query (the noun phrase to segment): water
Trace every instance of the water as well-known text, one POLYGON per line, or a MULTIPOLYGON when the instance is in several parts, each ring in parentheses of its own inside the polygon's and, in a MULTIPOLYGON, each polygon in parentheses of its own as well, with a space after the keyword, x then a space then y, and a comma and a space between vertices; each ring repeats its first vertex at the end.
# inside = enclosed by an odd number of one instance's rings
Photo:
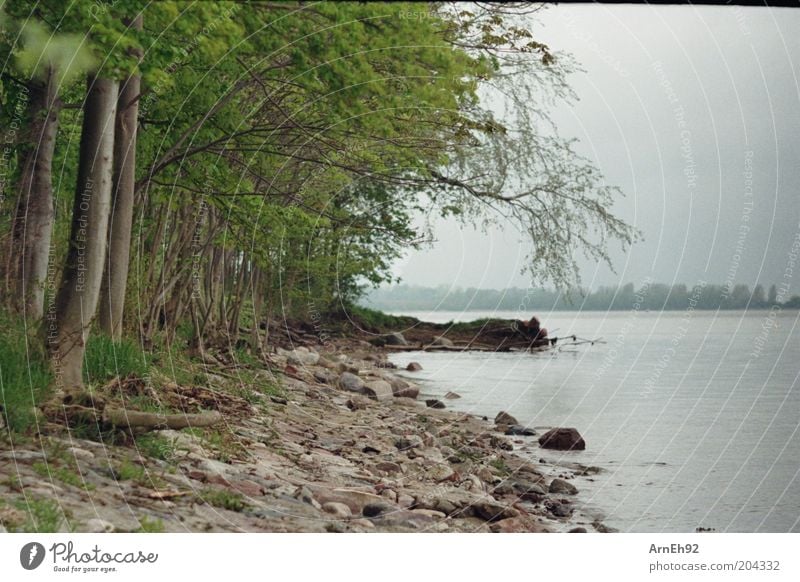
MULTIPOLYGON (((567 459, 604 468, 592 483, 582 478, 580 501, 585 510, 603 515, 605 523, 626 532, 692 532, 697 526, 737 532, 800 532, 800 389, 800 311, 754 312, 556 312, 542 315, 543 326, 560 330, 555 335, 603 336, 607 343, 536 354, 508 353, 397 353, 391 358, 399 365, 418 360, 424 371, 411 374, 427 393, 440 397, 452 389, 463 398, 447 401, 449 407, 491 417, 503 409, 533 427, 569 426, 578 428, 588 444, 585 452, 553 452, 531 447, 532 458, 567 459)), ((473 313, 408 314, 441 321, 468 320, 489 315, 512 319, 521 317, 517 312, 473 313)))

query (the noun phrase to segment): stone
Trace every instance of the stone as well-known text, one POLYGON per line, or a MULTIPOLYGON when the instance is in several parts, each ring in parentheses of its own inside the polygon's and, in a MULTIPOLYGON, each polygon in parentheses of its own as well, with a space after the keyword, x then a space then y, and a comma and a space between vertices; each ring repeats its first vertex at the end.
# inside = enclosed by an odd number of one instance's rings
POLYGON ((416 399, 419 393, 419 388, 416 386, 402 379, 392 375, 386 374, 385 379, 390 383, 394 397, 402 398, 403 397, 416 399))
POLYGON ((414 514, 427 516, 438 519, 444 519, 447 515, 444 513, 439 511, 428 509, 414 509, 411 510, 414 514))
POLYGON ((314 378, 319 382, 325 384, 330 384, 334 382, 337 376, 332 372, 326 369, 322 369, 320 370, 316 370, 313 374, 314 378))
POLYGON ((367 396, 375 400, 384 401, 392 399, 394 395, 392 387, 389 383, 383 380, 374 380, 364 384, 362 390, 367 396))
POLYGON ((509 451, 513 451, 513 446, 508 440, 497 435, 491 435, 490 440, 490 445, 494 448, 509 451))
POLYGON ((557 501, 552 501, 552 500, 546 503, 546 507, 550 513, 556 517, 564 518, 569 517, 572 513, 572 508, 567 504, 563 504, 557 501))
POLYGON ((521 424, 513 416, 509 414, 504 411, 502 411, 497 414, 494 421, 496 425, 516 425, 521 424))
POLYGON ((87 521, 85 528, 85 532, 90 533, 110 533, 115 531, 115 526, 111 523, 102 519, 94 518, 87 521))
POLYGON ((83 460, 88 461, 94 459, 95 457, 94 453, 85 449, 80 448, 76 447, 69 447, 66 452, 77 460, 83 460))
POLYGON ((538 439, 539 445, 543 448, 561 450, 585 450, 585 442, 579 433, 575 428, 553 428, 547 432, 538 439))
POLYGON ((354 526, 362 527, 366 529, 374 529, 376 525, 367 519, 355 519, 349 523, 354 526))
POLYGON ((354 395, 346 401, 346 405, 349 409, 353 411, 366 409, 370 403, 370 399, 366 397, 358 395, 354 395))
POLYGON ((352 513, 350 509, 346 504, 337 502, 327 502, 322 505, 322 510, 336 518, 345 519, 351 517, 352 513))
POLYGON ((396 473, 402 473, 402 467, 397 463, 389 461, 384 461, 376 464, 375 467, 376 470, 391 474, 396 473))
POLYGON ((338 488, 331 490, 327 488, 317 487, 312 489, 314 496, 320 503, 331 502, 336 502, 346 504, 353 514, 361 514, 363 507, 370 503, 385 503, 385 499, 375 494, 355 489, 343 488, 338 488))
POLYGON ((317 364, 320 358, 319 354, 304 347, 300 347, 289 351, 279 350, 278 353, 285 356, 288 364, 296 366, 312 366, 317 364))
POLYGON ((572 484, 560 478, 556 478, 550 483, 548 491, 552 494, 563 494, 574 495, 578 493, 578 489, 572 484))
POLYGON ((502 503, 490 497, 487 497, 472 503, 472 508, 475 515, 487 521, 498 521, 519 516, 519 511, 507 504, 502 503))
POLYGON ((490 530, 494 533, 545 533, 550 531, 544 526, 529 517, 521 516, 496 521, 490 524, 490 530))
POLYGON ((311 491, 306 487, 300 486, 294 493, 293 497, 298 500, 310 505, 318 509, 322 508, 321 504, 317 501, 311 491))
POLYGON ((507 427, 504 433, 505 435, 524 436, 535 436, 537 433, 532 429, 517 424, 515 425, 511 425, 507 427))
POLYGON ((453 347, 454 345, 453 341, 443 336, 436 336, 430 344, 434 346, 449 347, 453 347))
POLYGON ((232 488, 246 496, 251 497, 257 497, 263 495, 263 488, 259 484, 249 480, 240 480, 231 482, 232 488))
POLYGON ((450 391, 449 391, 443 396, 447 399, 460 399, 461 397, 460 395, 454 392, 450 391))
POLYGON ((444 403, 437 399, 426 399, 425 402, 427 407, 437 409, 445 409, 446 407, 444 403))
POLYGON ((587 533, 587 529, 583 527, 576 527, 569 530, 568 533, 587 533))
POLYGON ((352 392, 359 393, 364 393, 364 383, 362 379, 356 375, 350 372, 343 372, 339 378, 338 384, 341 389, 352 392))
POLYGON ((383 336, 386 345, 394 345, 405 346, 409 345, 408 342, 400 332, 396 332, 383 336))
POLYGON ((419 371, 423 369, 421 365, 417 362, 410 362, 406 367, 405 369, 412 372, 419 371))
POLYGON ((420 448, 424 446, 424 441, 420 436, 416 435, 412 435, 408 436, 402 437, 395 442, 395 447, 402 451, 407 451, 416 448, 420 448))
POLYGON ((401 507, 406 508, 412 507, 415 503, 414 497, 405 493, 398 493, 397 502, 401 507))
POLYGON ((521 499, 536 502, 541 501, 543 497, 548 493, 545 487, 537 483, 521 480, 515 480, 511 482, 512 492, 521 499))
POLYGON ((373 502, 365 504, 362 510, 362 516, 370 518, 377 517, 391 512, 395 510, 394 506, 385 502, 373 502))

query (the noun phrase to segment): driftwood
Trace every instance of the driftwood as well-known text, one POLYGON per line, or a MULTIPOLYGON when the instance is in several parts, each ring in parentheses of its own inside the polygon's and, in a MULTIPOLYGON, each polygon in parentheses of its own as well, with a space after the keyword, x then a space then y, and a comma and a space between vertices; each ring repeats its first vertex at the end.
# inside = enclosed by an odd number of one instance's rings
POLYGON ((222 421, 222 415, 217 411, 213 411, 196 414, 171 414, 167 415, 114 408, 105 408, 102 413, 103 421, 118 427, 141 428, 149 430, 163 429, 167 428, 176 430, 191 427, 206 427, 222 421))
POLYGON ((206 427, 220 422, 223 417, 218 411, 213 411, 195 414, 163 414, 144 412, 110 407, 97 408, 74 404, 61 406, 63 413, 67 420, 80 420, 87 423, 100 423, 114 426, 120 428, 136 428, 148 430, 167 429, 172 429, 176 430, 191 427, 206 427))

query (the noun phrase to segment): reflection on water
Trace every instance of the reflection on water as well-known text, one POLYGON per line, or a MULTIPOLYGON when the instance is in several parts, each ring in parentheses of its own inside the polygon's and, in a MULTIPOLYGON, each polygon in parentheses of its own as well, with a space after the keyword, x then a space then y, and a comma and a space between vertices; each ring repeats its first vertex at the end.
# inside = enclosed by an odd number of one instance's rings
MULTIPOLYGON (((404 353, 391 356, 399 365, 418 360, 424 369, 413 374, 426 392, 439 396, 454 389, 463 399, 447 402, 450 407, 492 417, 500 410, 506 410, 530 426, 575 426, 587 441, 587 451, 560 453, 532 448, 532 455, 551 459, 568 458, 607 469, 592 482, 584 482, 580 502, 606 516, 606 523, 623 531, 694 531, 696 527, 712 527, 719 531, 800 531, 800 394, 797 387, 800 370, 800 312, 780 312, 771 326, 767 311, 745 312, 584 313, 556 312, 543 317, 544 326, 560 330, 554 335, 602 336, 607 343, 539 354, 503 353, 404 353)), ((440 314, 439 321, 474 319, 484 314, 440 314)), ((496 313, 497 317, 518 318, 518 313, 496 313)))

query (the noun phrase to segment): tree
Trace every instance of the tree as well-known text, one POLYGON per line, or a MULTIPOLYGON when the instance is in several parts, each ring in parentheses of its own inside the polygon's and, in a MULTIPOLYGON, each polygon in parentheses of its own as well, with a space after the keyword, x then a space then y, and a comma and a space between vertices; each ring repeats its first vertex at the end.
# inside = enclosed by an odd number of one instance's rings
POLYGON ((750 301, 750 308, 761 308, 765 306, 767 302, 766 299, 763 286, 761 284, 757 284, 754 289, 750 301))
MULTIPOLYGON (((27 100, 27 126, 20 139, 21 170, 14 216, 6 246, 6 289, 10 288, 8 281, 13 278, 17 283, 11 296, 17 309, 34 323, 43 317, 45 289, 54 223, 54 206, 52 176, 52 168, 62 101, 58 94, 71 79, 91 66, 92 58, 77 36, 68 34, 54 34, 34 19, 4 21, 2 44, 8 46, 10 38, 22 38, 22 43, 12 63, 14 73, 21 74, 21 78, 8 73, 3 74, 22 90, 14 93, 19 100, 27 100)), ((21 7, 11 6, 13 12, 21 7)), ((25 11, 16 13, 23 17, 25 11)))
POLYGON ((769 289, 768 294, 767 302, 769 306, 776 305, 777 303, 777 289, 775 284, 772 284, 769 289))
POLYGON ((118 83, 113 80, 92 75, 87 80, 87 92, 81 136, 78 176, 72 214, 72 222, 68 252, 61 283, 56 298, 56 330, 49 342, 58 386, 68 389, 83 386, 82 370, 86 339, 97 308, 106 255, 113 165, 115 116, 118 96, 118 83))
MULTIPOLYGON (((107 258, 100 299, 99 318, 101 329, 115 340, 120 340, 122 333, 122 323, 130 259, 131 231, 132 231, 135 187, 137 128, 141 77, 136 73, 121 81, 116 113, 114 139, 113 168, 113 192, 107 258)), ((130 25, 135 30, 142 30, 142 16, 140 12, 130 25)), ((141 58, 143 52, 138 48, 133 51, 137 58, 141 58)))

